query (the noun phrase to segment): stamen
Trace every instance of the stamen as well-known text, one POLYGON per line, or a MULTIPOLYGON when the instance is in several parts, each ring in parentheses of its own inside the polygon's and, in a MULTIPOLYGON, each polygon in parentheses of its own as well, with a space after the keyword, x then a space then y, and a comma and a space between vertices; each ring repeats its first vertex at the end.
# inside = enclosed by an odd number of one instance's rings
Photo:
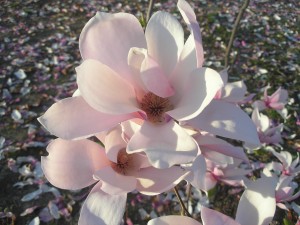
POLYGON ((150 122, 155 123, 160 123, 164 121, 165 120, 164 113, 173 109, 174 108, 169 99, 167 98, 163 98, 156 95, 151 92, 147 92, 149 93, 145 94, 140 104, 142 110, 147 113, 147 118, 150 122))
POLYGON ((113 170, 120 174, 124 175, 128 175, 128 173, 131 169, 130 167, 132 159, 132 155, 127 154, 125 149, 123 149, 119 151, 117 158, 117 163, 113 162, 111 162, 111 166, 113 170))

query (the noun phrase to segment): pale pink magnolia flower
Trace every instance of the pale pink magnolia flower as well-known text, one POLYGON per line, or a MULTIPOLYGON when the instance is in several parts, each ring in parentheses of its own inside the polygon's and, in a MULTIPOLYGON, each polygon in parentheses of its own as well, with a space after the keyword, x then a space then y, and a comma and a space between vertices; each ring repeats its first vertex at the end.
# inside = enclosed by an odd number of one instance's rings
POLYGON ((207 170, 205 180, 205 191, 209 190, 215 186, 217 182, 222 182, 229 185, 234 186, 244 186, 244 183, 248 180, 246 176, 248 174, 252 172, 252 170, 243 168, 244 167, 240 167, 242 160, 237 159, 233 158, 233 163, 231 164, 217 164, 209 160, 206 160, 207 170))
POLYGON ((267 167, 270 171, 272 170, 282 175, 289 176, 297 176, 300 172, 299 155, 296 156, 298 157, 294 160, 292 160, 292 154, 287 151, 280 151, 279 153, 273 150, 272 151, 273 155, 279 159, 280 162, 281 163, 272 161, 272 162, 266 165, 266 169, 267 167))
MULTIPOLYGON (((217 211, 204 207, 202 207, 201 212, 202 224, 205 225, 267 225, 271 222, 273 217, 275 213, 276 206, 275 205, 275 191, 276 181, 272 178, 261 178, 256 181, 249 184, 244 192, 241 197, 238 207, 235 220, 230 217, 223 214, 217 211)), ((148 222, 148 225, 180 225, 184 224, 191 225, 201 225, 201 223, 191 218, 183 216, 164 216, 157 218, 153 219, 148 222)))
POLYGON ((267 93, 267 91, 270 87, 269 85, 264 88, 264 95, 262 100, 258 100, 253 103, 253 107, 258 108, 259 111, 261 111, 268 108, 276 110, 279 114, 285 118, 287 115, 286 109, 284 108, 287 103, 288 99, 288 94, 287 90, 283 89, 280 86, 270 97, 267 93))
POLYGON ((126 148, 126 143, 121 137, 122 130, 119 126, 107 133, 105 140, 106 149, 102 148, 98 143, 85 139, 68 141, 70 140, 57 139, 51 142, 47 148, 49 155, 42 158, 42 167, 45 175, 49 182, 60 188, 74 190, 83 188, 95 183, 98 181, 87 198, 82 208, 79 223, 80 225, 105 224, 118 225, 122 218, 125 207, 127 193, 136 190, 144 194, 151 195, 155 195, 168 190, 180 182, 188 172, 177 166, 172 167, 165 169, 157 169, 151 166, 148 161, 146 156, 141 154, 127 154, 125 150, 126 148))
POLYGON ((300 191, 299 191, 295 193, 296 189, 298 188, 298 184, 294 182, 293 183, 294 176, 280 176, 276 189, 276 196, 275 194, 276 200, 276 205, 280 208, 285 210, 289 210, 289 206, 288 206, 284 203, 292 201, 296 199, 300 196, 300 191))
POLYGON ((206 192, 215 187, 218 182, 222 182, 232 186, 244 186, 248 179, 246 175, 252 172, 252 170, 243 168, 244 167, 239 167, 242 161, 234 158, 230 159, 230 160, 234 159, 232 164, 222 164, 216 163, 207 159, 205 159, 206 164, 203 163, 201 157, 198 156, 195 161, 201 166, 195 166, 190 169, 190 174, 185 179, 189 182, 195 187, 200 189, 206 192), (200 163, 196 161, 196 160, 202 161, 200 163), (206 166, 206 171, 205 168, 205 164, 206 166))
POLYGON ((293 178, 294 179, 296 175, 293 175, 295 174, 289 176, 282 174, 278 177, 278 176, 272 167, 267 166, 262 172, 261 176, 264 177, 271 177, 275 179, 277 183, 276 188, 276 195, 275 193, 276 205, 280 208, 285 210, 289 210, 290 206, 286 204, 288 202, 297 199, 300 195, 300 191, 299 191, 295 193, 295 190, 298 189, 298 184, 295 182, 293 182, 293 178))
POLYGON ((251 101, 255 94, 250 94, 250 95, 246 97, 247 88, 244 82, 245 81, 228 82, 228 69, 225 69, 219 72, 223 81, 224 85, 221 89, 219 89, 214 98, 219 99, 236 104, 243 104, 248 102, 251 101))
POLYGON ((165 168, 173 165, 192 161, 196 155, 198 146, 194 141, 176 122, 189 120, 201 113, 214 97, 217 91, 223 84, 218 72, 208 68, 201 67, 204 59, 200 29, 194 12, 188 3, 184 0, 179 0, 177 4, 180 12, 191 31, 190 37, 184 43, 184 30, 176 18, 167 12, 156 12, 150 19, 144 32, 137 18, 132 15, 124 13, 109 14, 100 12, 85 25, 79 39, 79 47, 83 62, 80 66, 76 68, 79 93, 70 98, 62 100, 52 106, 39 120, 52 134, 64 139, 78 139, 90 136, 112 127, 121 122, 134 118, 144 118, 144 123, 128 143, 127 151, 131 153, 135 151, 154 149, 160 148, 160 152, 172 150, 180 155, 174 162, 161 162, 158 155, 156 161, 153 165, 158 168, 165 168), (171 149, 174 145, 179 147, 175 149, 171 149), (122 41, 119 40, 122 33, 122 41))
MULTIPOLYGON (((235 159, 239 159, 239 162, 247 162, 249 161, 247 157, 242 148, 234 146, 230 144, 225 141, 205 132, 200 133, 198 132, 194 132, 186 127, 185 127, 191 135, 193 133, 194 138, 199 146, 199 151, 197 156, 191 165, 181 165, 186 169, 190 171, 190 174, 186 177, 186 181, 190 182, 194 187, 199 188, 204 190, 208 190, 212 188, 218 180, 214 178, 220 177, 219 169, 212 169, 211 166, 223 165, 223 167, 227 167, 228 165, 237 163, 235 159), (210 171, 213 171, 219 174, 218 176, 213 175, 214 173, 210 171), (206 164, 207 160, 209 163, 207 168, 206 164)), ((228 171, 224 172, 228 175, 228 171)))
MULTIPOLYGON (((252 119, 257 128, 257 134, 258 132, 259 139, 262 145, 266 145, 271 144, 277 145, 283 142, 281 135, 281 132, 283 128, 283 124, 279 124, 278 126, 272 126, 271 120, 265 115, 259 112, 258 108, 254 108, 252 114, 252 119)), ((251 148, 255 148, 250 145, 245 144, 244 147, 251 148)))

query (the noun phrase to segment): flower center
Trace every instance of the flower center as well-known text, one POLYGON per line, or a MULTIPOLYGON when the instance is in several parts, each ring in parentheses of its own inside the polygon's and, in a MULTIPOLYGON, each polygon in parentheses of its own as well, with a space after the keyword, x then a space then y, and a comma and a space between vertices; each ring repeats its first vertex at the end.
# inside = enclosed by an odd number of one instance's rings
POLYGON ((127 154, 125 149, 123 149, 119 151, 117 158, 117 163, 113 162, 111 162, 111 166, 113 170, 120 174, 124 175, 128 175, 128 171, 129 173, 132 169, 131 166, 132 162, 130 162, 134 159, 132 159, 132 155, 127 154))
POLYGON ((142 110, 147 113, 147 118, 150 122, 155 123, 160 123, 164 121, 165 120, 165 116, 164 113, 173 109, 174 109, 173 105, 170 102, 168 98, 163 98, 156 95, 151 92, 147 92, 149 93, 145 94, 140 104, 142 110))

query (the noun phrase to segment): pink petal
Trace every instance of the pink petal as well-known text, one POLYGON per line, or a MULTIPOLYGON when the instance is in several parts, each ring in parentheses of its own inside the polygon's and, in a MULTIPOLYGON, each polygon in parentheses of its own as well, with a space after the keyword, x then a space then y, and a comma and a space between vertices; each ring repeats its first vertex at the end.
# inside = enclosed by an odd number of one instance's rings
POLYGON ((179 0, 177 4, 179 10, 185 22, 186 22, 190 29, 194 39, 196 49, 197 61, 197 67, 201 67, 203 64, 204 60, 204 56, 202 42, 202 38, 200 28, 196 18, 196 16, 193 10, 189 4, 184 0, 179 0))
POLYGON ((264 177, 266 178, 261 178, 249 184, 241 197, 237 211, 236 216, 236 221, 243 225, 268 225, 272 220, 275 213, 276 207, 275 193, 276 183, 276 179, 271 177, 264 177))
POLYGON ((207 192, 213 188, 214 188, 217 183, 217 180, 216 180, 211 172, 206 172, 204 181, 203 185, 200 186, 203 191, 207 192))
MULTIPOLYGON (((175 98, 180 98, 179 102, 175 103, 175 109, 168 112, 169 115, 178 120, 186 120, 191 119, 195 117, 204 110, 205 107, 209 104, 216 94, 217 91, 221 88, 223 84, 219 74, 215 71, 211 69, 202 67, 195 70, 189 75, 189 79, 185 88, 180 93, 176 92, 175 98)), ((178 76, 174 82, 180 82, 180 77, 178 76)))
POLYGON ((269 118, 265 115, 261 113, 260 114, 257 108, 254 108, 253 113, 252 111, 252 115, 251 117, 256 126, 259 130, 264 132, 265 131, 270 127, 270 122, 269 118))
POLYGON ((129 141, 134 134, 141 128, 141 123, 142 125, 143 121, 139 119, 131 119, 133 120, 128 120, 121 123, 122 131, 122 135, 124 139, 126 142, 130 142, 129 141))
POLYGON ((113 170, 111 166, 107 166, 107 167, 102 168, 94 173, 94 179, 99 180, 101 181, 102 185, 101 190, 108 194, 115 195, 126 193, 130 192, 136 189, 136 179, 135 177, 123 175, 118 173, 113 170))
POLYGON ((276 191, 276 202, 279 202, 287 200, 285 199, 287 198, 291 196, 292 196, 294 189, 291 187, 284 187, 276 191))
MULTIPOLYGON (((241 225, 241 224, 233 220, 233 219, 217 211, 204 207, 202 207, 201 210, 201 216, 203 224, 204 225, 241 225)), ((242 225, 245 225, 243 223, 242 225)))
POLYGON ((284 108, 285 104, 280 102, 271 102, 273 103, 269 103, 269 107, 270 107, 277 110, 282 110, 284 108))
POLYGON ((201 149, 201 153, 205 158, 214 162, 218 164, 232 164, 233 162, 233 158, 225 155, 221 153, 219 153, 210 149, 206 147, 202 146, 201 149))
POLYGON ((123 114, 138 111, 137 101, 135 95, 134 87, 131 85, 124 79, 116 74, 112 69, 101 63, 95 60, 90 59, 84 61, 80 66, 76 68, 77 76, 77 81, 79 89, 85 101, 95 109, 101 112, 111 114, 123 114))
POLYGON ((153 219, 148 222, 147 225, 202 225, 199 222, 189 217, 184 216, 172 215, 170 216, 164 216, 153 219))
POLYGON ((185 74, 189 74, 194 70, 197 68, 197 61, 195 49, 195 43, 192 35, 190 35, 186 41, 184 45, 183 49, 180 55, 179 60, 176 66, 176 70, 179 75, 179 76, 186 77, 185 74))
POLYGON ((282 102, 284 105, 287 101, 288 97, 288 93, 285 89, 281 89, 281 87, 280 87, 268 98, 270 99, 270 103, 282 102))
POLYGON ((109 164, 109 162, 105 155, 104 149, 99 145, 91 141, 85 139, 76 141, 68 141, 61 139, 57 139, 49 143, 47 150, 50 155, 41 157, 42 168, 45 175, 49 182, 55 186, 59 187, 59 188, 75 190, 83 188, 95 183, 95 180, 93 178, 93 173, 97 170, 109 164))
POLYGON ((141 72, 140 72, 142 64, 145 58, 146 53, 147 55, 147 50, 145 49, 138 48, 132 47, 134 48, 131 48, 128 54, 128 64, 131 69, 132 84, 135 88, 136 95, 138 100, 141 101, 144 94, 148 92, 146 87, 143 82, 141 78, 141 72))
POLYGON ((82 31, 79 40, 79 48, 83 59, 93 59, 97 60, 111 68, 118 74, 122 76, 126 79, 130 79, 131 75, 131 71, 128 66, 127 61, 128 53, 131 47, 135 47, 146 48, 146 43, 143 30, 138 20, 133 15, 125 13, 119 13, 113 14, 98 12, 85 26, 82 31))
POLYGON ((202 150, 202 146, 204 146, 209 149, 223 154, 229 156, 240 159, 246 162, 249 161, 247 156, 243 150, 242 148, 234 146, 223 140, 212 136, 204 135, 199 135, 198 137, 194 137, 202 150))
POLYGON ((157 168, 166 168, 170 167, 175 164, 187 163, 193 161, 198 151, 198 147, 196 143, 192 137, 182 128, 172 120, 167 123, 163 124, 155 125, 145 121, 140 130, 136 132, 129 142, 127 148, 128 153, 140 152, 144 151, 147 155, 151 164, 157 168))
POLYGON ((148 53, 160 66, 166 75, 169 76, 177 63, 179 55, 183 47, 184 43, 184 33, 182 28, 180 24, 175 17, 168 13, 164 12, 157 12, 152 15, 149 21, 146 28, 145 33, 148 49, 148 53))
POLYGON ((254 108, 256 108, 260 111, 261 111, 267 108, 267 107, 264 101, 258 100, 256 101, 252 104, 253 109, 254 108))
POLYGON ((118 225, 121 223, 125 209, 127 194, 115 195, 111 195, 104 193, 101 189, 101 182, 98 182, 93 188, 84 203, 81 210, 78 225, 118 225))
POLYGON ((137 190, 142 193, 148 195, 156 195, 165 192, 169 190, 175 186, 181 181, 183 180, 186 175, 187 175, 188 171, 183 170, 182 168, 175 166, 165 169, 158 169, 151 167, 146 168, 142 169, 138 172, 136 176, 137 180, 137 190))
POLYGON ((149 91, 159 96, 164 98, 172 96, 174 94, 174 90, 171 85, 167 77, 162 70, 155 60, 153 59, 148 55, 146 55, 141 68, 141 77, 143 81, 144 84, 149 91))
POLYGON ((229 138, 243 141, 251 143, 254 145, 259 146, 260 144, 257 133, 255 125, 246 113, 238 107, 230 103, 225 102, 217 100, 213 100, 203 111, 200 115, 193 119, 187 122, 196 128, 209 132, 213 134, 229 138))
POLYGON ((95 110, 86 103, 83 98, 79 96, 80 97, 72 97, 64 99, 54 104, 47 110, 45 114, 38 119, 41 124, 52 134, 61 138, 66 139, 76 139, 88 137, 105 130, 109 129, 114 126, 121 122, 135 117, 135 114, 112 115, 103 113, 95 110))
POLYGON ((219 73, 223 82, 224 86, 228 83, 228 71, 229 67, 227 68, 226 68, 220 71, 219 73))
POLYGON ((122 138, 122 131, 121 126, 117 126, 106 134, 104 145, 105 145, 105 149, 107 156, 111 162, 117 162, 117 158, 118 154, 121 149, 126 149, 126 143, 122 138))
POLYGON ((245 83, 242 81, 235 81, 237 82, 228 83, 225 85, 222 99, 225 100, 229 102, 237 103, 242 101, 244 100, 247 89, 245 83))
POLYGON ((206 172, 206 163, 204 158, 202 155, 198 155, 194 161, 192 165, 189 169, 191 171, 189 175, 186 179, 189 182, 195 187, 199 189, 203 189, 204 187, 206 172))

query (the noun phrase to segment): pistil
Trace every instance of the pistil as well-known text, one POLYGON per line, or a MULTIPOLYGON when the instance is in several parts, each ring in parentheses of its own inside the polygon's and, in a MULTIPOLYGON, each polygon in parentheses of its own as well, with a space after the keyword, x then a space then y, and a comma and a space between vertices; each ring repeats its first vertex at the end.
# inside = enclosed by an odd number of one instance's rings
POLYGON ((145 94, 140 104, 142 110, 147 114, 147 118, 149 122, 156 123, 160 123, 165 121, 165 112, 175 109, 168 98, 163 98, 156 95, 151 92, 147 92, 149 93, 145 94))

